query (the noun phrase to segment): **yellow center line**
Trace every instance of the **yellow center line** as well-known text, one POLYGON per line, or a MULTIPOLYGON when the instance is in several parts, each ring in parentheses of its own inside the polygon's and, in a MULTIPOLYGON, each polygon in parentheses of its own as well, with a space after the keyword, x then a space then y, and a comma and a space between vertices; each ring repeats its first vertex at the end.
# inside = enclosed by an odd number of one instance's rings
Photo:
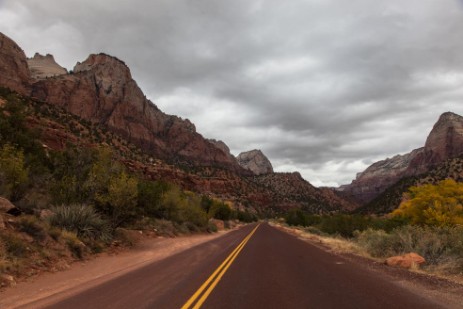
POLYGON ((180 309, 188 309, 200 296, 201 297, 196 304, 191 308, 197 309, 201 306, 218 283, 233 262, 249 240, 255 232, 259 226, 258 224, 232 252, 225 260, 212 274, 190 298, 180 309), (207 288, 207 291, 203 291, 207 288), (202 296, 200 295, 204 292, 202 296))

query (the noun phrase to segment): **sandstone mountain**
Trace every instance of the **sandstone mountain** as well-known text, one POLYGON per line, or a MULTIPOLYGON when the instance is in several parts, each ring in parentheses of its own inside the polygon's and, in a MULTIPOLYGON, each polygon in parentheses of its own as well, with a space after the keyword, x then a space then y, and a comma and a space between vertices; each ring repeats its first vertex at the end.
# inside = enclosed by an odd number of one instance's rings
POLYGON ((423 174, 416 176, 411 176, 403 178, 388 188, 381 194, 365 205, 355 210, 356 212, 361 213, 387 214, 398 208, 404 197, 404 193, 408 191, 411 186, 418 186, 426 184, 436 184, 440 181, 447 179, 453 179, 458 182, 463 182, 463 156, 460 157, 449 159, 431 169, 431 170, 423 174))
POLYGON ((360 204, 366 204, 384 192, 389 187, 405 177, 414 177, 429 172, 438 165, 449 159, 455 158, 463 154, 463 117, 453 113, 448 112, 441 115, 428 136, 424 147, 414 150, 408 154, 395 156, 395 157, 374 163, 363 172, 359 174, 355 180, 349 185, 342 186, 338 189, 343 196, 354 200, 360 204))
POLYGON ((32 78, 37 79, 46 79, 47 77, 51 77, 59 75, 66 74, 67 70, 56 63, 52 55, 48 54, 44 56, 36 53, 33 58, 27 59, 28 66, 31 74, 32 78))
POLYGON ((261 150, 252 150, 247 152, 243 152, 238 155, 237 160, 240 166, 252 172, 256 175, 259 175, 273 173, 273 168, 270 161, 268 159, 262 152, 261 150))
POLYGON ((23 50, 13 41, 2 33, 0 31, 0 66, 1 70, 0 79, 0 85, 11 89, 21 94, 28 94, 31 78, 25 54, 23 50))
POLYGON ((37 54, 28 62, 24 53, 12 40, 0 33, 0 87, 6 87, 29 98, 30 111, 36 113, 29 116, 30 126, 40 132, 44 145, 53 150, 63 150, 68 144, 90 147, 103 143, 110 145, 120 154, 120 160, 131 170, 142 175, 147 179, 167 181, 178 185, 185 189, 231 201, 238 207, 248 207, 271 215, 283 211, 288 207, 301 207, 319 213, 338 211, 351 205, 329 192, 314 187, 301 177, 288 177, 273 173, 273 169, 267 158, 259 151, 250 156, 248 168, 241 167, 224 142, 204 139, 189 120, 163 113, 156 105, 147 99, 132 77, 129 68, 120 59, 104 54, 92 54, 85 61, 76 64, 72 71, 67 72, 55 62, 52 55, 42 56, 37 54))
POLYGON ((111 130, 134 144, 158 157, 177 164, 210 166, 217 165, 239 172, 242 170, 236 162, 230 159, 229 155, 205 139, 196 131, 195 127, 188 119, 184 120, 178 117, 165 114, 156 107, 152 102, 148 100, 132 78, 129 68, 119 59, 103 54, 89 56, 85 61, 76 65, 72 73, 38 81, 32 85, 32 97, 62 107, 71 113, 94 123, 107 126, 111 130))

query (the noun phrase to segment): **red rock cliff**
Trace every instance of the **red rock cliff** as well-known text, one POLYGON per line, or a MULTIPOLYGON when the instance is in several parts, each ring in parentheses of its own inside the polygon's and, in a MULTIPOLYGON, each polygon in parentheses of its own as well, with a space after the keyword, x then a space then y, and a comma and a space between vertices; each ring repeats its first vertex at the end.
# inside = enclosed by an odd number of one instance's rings
POLYGON ((121 61, 116 58, 103 54, 89 56, 83 63, 78 63, 74 68, 73 73, 38 81, 33 84, 32 96, 44 101, 61 106, 70 112, 90 121, 104 125, 133 143, 161 158, 174 162, 181 162, 194 165, 216 165, 237 171, 243 171, 230 156, 197 133, 194 125, 188 120, 184 120, 179 117, 163 114, 152 102, 148 100, 132 78, 129 68, 121 61))
POLYGON ((0 84, 2 87, 6 87, 19 93, 25 95, 29 93, 29 86, 31 79, 26 57, 23 50, 12 40, 0 32, 0 84))
POLYGON ((414 176, 425 173, 438 164, 443 162, 449 159, 457 157, 463 154, 463 117, 453 113, 448 112, 441 115, 428 136, 424 147, 415 150, 408 154, 395 156, 395 157, 374 163, 363 172, 359 174, 351 184, 340 187, 339 189, 344 196, 352 198, 361 204, 369 202, 403 177, 414 176))

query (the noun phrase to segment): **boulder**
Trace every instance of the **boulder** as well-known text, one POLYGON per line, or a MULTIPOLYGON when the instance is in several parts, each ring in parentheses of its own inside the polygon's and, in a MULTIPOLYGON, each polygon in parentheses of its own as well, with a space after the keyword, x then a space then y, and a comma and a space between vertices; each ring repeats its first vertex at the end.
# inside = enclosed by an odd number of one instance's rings
POLYGON ((12 211, 12 210, 16 208, 16 206, 11 203, 8 199, 1 197, 0 198, 0 213, 8 213, 12 211))
POLYGON ((15 286, 16 284, 15 278, 13 276, 6 274, 1 274, 0 277, 0 286, 3 287, 8 287, 15 286))
POLYGON ((0 213, 0 230, 4 230, 6 227, 4 222, 3 219, 2 215, 0 213))
POLYGON ((386 258, 385 264, 389 266, 395 266, 409 269, 410 268, 414 266, 418 266, 426 262, 424 258, 421 256, 415 253, 409 253, 404 255, 398 256, 394 256, 387 259, 386 258))
POLYGON ((44 209, 40 210, 40 212, 39 217, 43 220, 47 219, 51 217, 55 214, 54 212, 48 209, 44 209))
POLYGON ((245 169, 252 171, 256 175, 260 175, 273 173, 273 168, 268 158, 263 154, 261 150, 252 150, 247 152, 243 152, 238 155, 237 160, 240 166, 241 166, 245 169))
POLYGON ((214 219, 210 219, 209 222, 210 223, 214 224, 217 228, 218 231, 223 230, 225 229, 225 225, 223 220, 214 219))

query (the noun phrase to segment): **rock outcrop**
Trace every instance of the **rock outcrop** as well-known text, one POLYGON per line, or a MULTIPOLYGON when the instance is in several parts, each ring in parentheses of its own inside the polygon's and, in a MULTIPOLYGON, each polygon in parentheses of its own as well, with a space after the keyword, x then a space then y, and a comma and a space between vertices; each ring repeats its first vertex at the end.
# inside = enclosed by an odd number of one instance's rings
POLYGON ((165 114, 156 107, 152 102, 148 100, 132 78, 129 68, 119 59, 103 54, 89 55, 85 61, 76 65, 72 73, 37 81, 33 86, 32 97, 57 105, 82 118, 105 126, 134 144, 158 157, 174 163, 190 165, 218 165, 238 172, 242 170, 235 161, 230 158, 228 154, 198 134, 195 127, 188 119, 184 120, 178 117, 165 114))
POLYGON ((47 77, 51 77, 66 74, 68 73, 67 70, 58 64, 56 62, 52 55, 48 54, 44 56, 36 53, 33 58, 27 59, 28 66, 31 74, 31 77, 35 79, 46 79, 47 77))
POLYGON ((8 88, 24 95, 29 93, 29 87, 31 80, 30 72, 29 71, 25 53, 15 42, 0 32, 0 86, 8 88))
POLYGON ((427 138, 423 151, 413 156, 407 171, 407 175, 414 175, 426 172, 432 167, 446 160, 457 157, 463 153, 463 117, 454 113, 448 112, 443 114, 442 114, 427 138))
POLYGON ((385 264, 389 266, 393 266, 398 267, 405 268, 409 269, 413 267, 417 267, 420 265, 425 263, 426 261, 424 258, 416 253, 410 253, 399 256, 394 256, 386 259, 385 264))
POLYGON ((273 173, 273 168, 270 161, 268 159, 260 150, 252 150, 247 152, 243 152, 238 155, 237 160, 240 166, 246 169, 252 171, 256 175, 261 175, 266 174, 273 173))
POLYGON ((463 117, 453 113, 448 112, 441 115, 439 119, 428 136, 424 147, 414 150, 408 154, 395 156, 395 157, 374 163, 363 172, 358 174, 357 177, 351 184, 342 186, 338 189, 344 197, 350 198, 361 204, 366 204, 382 193, 389 187, 404 177, 416 176, 427 172, 439 164, 449 159, 457 157, 463 154, 463 117))

